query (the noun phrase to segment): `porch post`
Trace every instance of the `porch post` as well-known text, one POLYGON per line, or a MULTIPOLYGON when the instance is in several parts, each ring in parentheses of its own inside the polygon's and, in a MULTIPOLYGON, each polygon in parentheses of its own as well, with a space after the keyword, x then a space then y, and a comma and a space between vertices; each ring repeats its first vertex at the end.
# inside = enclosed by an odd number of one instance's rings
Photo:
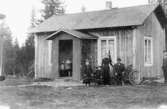
POLYGON ((34 63, 35 71, 35 79, 37 79, 38 67, 38 37, 35 33, 34 35, 34 39, 35 45, 35 65, 34 63))
POLYGON ((58 39, 54 39, 52 45, 53 45, 52 49, 53 47, 52 51, 52 55, 53 59, 52 57, 53 64, 52 67, 53 65, 52 70, 54 78, 58 78, 59 76, 59 40, 58 39))
POLYGON ((73 71, 72 74, 73 72, 72 77, 74 80, 80 80, 81 78, 81 40, 79 39, 74 39, 73 42, 73 71))

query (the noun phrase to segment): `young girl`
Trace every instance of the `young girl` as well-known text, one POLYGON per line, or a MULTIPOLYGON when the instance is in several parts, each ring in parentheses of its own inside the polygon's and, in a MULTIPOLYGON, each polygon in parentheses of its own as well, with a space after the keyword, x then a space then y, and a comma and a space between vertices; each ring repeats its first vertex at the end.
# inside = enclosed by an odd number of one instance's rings
POLYGON ((90 86, 91 81, 92 77, 91 79, 92 72, 92 69, 88 59, 86 59, 85 64, 83 67, 83 82, 86 86, 90 86))

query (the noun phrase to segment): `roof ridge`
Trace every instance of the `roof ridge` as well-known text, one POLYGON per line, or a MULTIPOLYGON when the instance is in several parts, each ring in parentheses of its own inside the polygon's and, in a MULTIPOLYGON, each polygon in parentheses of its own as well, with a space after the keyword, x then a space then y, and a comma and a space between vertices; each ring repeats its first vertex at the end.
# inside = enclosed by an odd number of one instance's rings
POLYGON ((126 9, 131 8, 135 8, 147 6, 155 6, 155 7, 159 4, 146 4, 142 5, 137 5, 133 6, 121 7, 122 8, 117 7, 110 9, 103 9, 90 11, 84 12, 68 13, 57 15, 53 15, 52 17, 62 16, 73 15, 84 14, 97 12, 110 11, 115 10, 126 9))

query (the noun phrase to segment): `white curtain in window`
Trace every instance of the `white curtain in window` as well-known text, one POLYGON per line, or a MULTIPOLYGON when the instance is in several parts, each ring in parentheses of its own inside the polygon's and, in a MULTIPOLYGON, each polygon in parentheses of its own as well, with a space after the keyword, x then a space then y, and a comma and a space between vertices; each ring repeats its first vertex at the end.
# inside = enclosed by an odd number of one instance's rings
POLYGON ((102 59, 107 56, 107 41, 105 40, 101 40, 101 57, 102 59))
POLYGON ((110 55, 112 60, 115 59, 115 47, 114 40, 109 40, 108 45, 108 51, 110 51, 110 55))
POLYGON ((151 65, 153 60, 152 59, 152 54, 153 56, 152 51, 152 41, 151 37, 145 37, 144 46, 144 60, 145 64, 147 64, 151 65))

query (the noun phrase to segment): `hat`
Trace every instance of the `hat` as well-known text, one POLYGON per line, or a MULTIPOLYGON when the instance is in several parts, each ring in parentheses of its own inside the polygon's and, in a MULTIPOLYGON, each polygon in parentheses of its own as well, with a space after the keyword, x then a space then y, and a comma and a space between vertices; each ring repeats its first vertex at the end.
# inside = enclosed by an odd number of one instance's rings
POLYGON ((117 61, 121 61, 121 59, 119 58, 117 58, 117 61))

